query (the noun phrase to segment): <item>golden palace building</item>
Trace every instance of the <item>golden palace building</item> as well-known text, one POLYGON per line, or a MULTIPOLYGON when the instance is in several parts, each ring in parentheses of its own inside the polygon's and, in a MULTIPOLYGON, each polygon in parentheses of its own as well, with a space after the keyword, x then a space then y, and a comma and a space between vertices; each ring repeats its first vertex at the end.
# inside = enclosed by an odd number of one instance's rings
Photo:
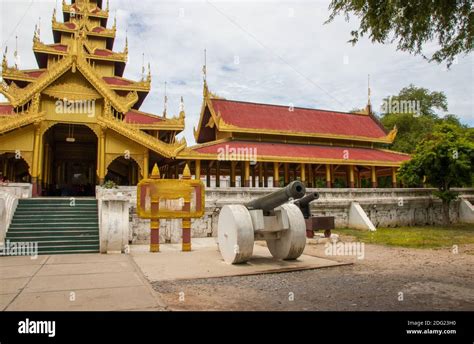
POLYGON ((39 69, 23 70, 9 63, 5 52, 2 63, 2 93, 9 101, 0 105, 0 173, 4 181, 32 183, 34 196, 94 196, 96 186, 110 180, 119 185, 136 185, 142 178, 147 178, 152 166, 157 163, 164 178, 179 178, 187 162, 193 175, 206 181, 207 186, 225 187, 278 187, 298 178, 310 187, 376 187, 379 181, 397 186, 396 170, 410 156, 385 149, 396 137, 396 128, 388 133, 372 113, 370 103, 362 113, 352 113, 253 103, 223 99, 211 93, 205 80, 199 123, 194 123, 194 134, 197 145, 189 147, 184 139, 179 140, 175 137, 185 129, 185 113, 182 107, 176 117, 160 116, 139 111, 152 87, 150 71, 136 82, 123 77, 128 56, 128 41, 121 52, 114 51, 116 24, 108 25, 109 8, 103 9, 104 1, 78 0, 62 6, 63 22, 56 21, 56 10, 52 20, 54 43, 43 43, 37 30, 33 36, 33 49, 39 69))

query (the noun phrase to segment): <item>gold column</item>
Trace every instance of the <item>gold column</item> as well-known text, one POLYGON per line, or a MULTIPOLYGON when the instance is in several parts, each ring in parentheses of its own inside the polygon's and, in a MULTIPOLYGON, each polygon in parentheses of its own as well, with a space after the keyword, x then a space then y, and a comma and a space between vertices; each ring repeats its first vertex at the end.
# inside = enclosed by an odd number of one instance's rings
POLYGON ((304 184, 306 184, 306 165, 303 163, 301 163, 300 166, 300 174, 301 182, 304 184))
POLYGON ((354 167, 352 164, 348 166, 349 178, 349 186, 350 188, 354 188, 355 186, 354 167))
POLYGON ((44 149, 45 151, 44 164, 43 181, 45 186, 48 187, 49 183, 49 179, 50 161, 50 150, 49 145, 50 144, 46 143, 44 149))
POLYGON ((199 160, 195 160, 195 178, 196 180, 200 180, 201 176, 201 161, 199 160))
POLYGON ((273 187, 279 187, 279 164, 278 162, 274 162, 273 165, 273 187))
POLYGON ((393 188, 397 188, 397 169, 396 167, 392 167, 392 186, 393 188))
POLYGON ((326 186, 327 188, 331 188, 332 186, 332 181, 331 170, 331 166, 330 164, 326 164, 326 186))
POLYGON ((373 166, 371 168, 371 178, 372 188, 376 188, 377 186, 377 181, 376 168, 377 167, 373 166))
POLYGON ((144 156, 143 165, 143 174, 142 172, 143 179, 148 179, 149 175, 149 152, 148 148, 145 152, 144 156))
POLYGON ((39 171, 38 173, 39 165, 40 144, 41 138, 41 129, 39 125, 35 125, 34 140, 33 160, 32 173, 32 183, 33 191, 32 189, 33 196, 37 196, 39 194, 38 189, 38 179, 39 171))
POLYGON ((99 137, 99 182, 102 186, 105 180, 106 170, 105 156, 106 148, 106 131, 105 129, 101 129, 99 137))
POLYGON ((246 187, 250 187, 250 161, 245 161, 244 164, 244 171, 245 169, 244 176, 244 182, 243 186, 246 187))

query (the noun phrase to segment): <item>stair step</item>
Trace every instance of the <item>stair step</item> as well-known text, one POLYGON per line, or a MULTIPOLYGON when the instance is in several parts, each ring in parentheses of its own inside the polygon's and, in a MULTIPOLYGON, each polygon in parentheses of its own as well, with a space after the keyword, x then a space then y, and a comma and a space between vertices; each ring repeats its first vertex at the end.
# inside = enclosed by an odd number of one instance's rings
POLYGON ((98 206, 97 199, 74 199, 75 203, 72 207, 70 198, 54 198, 48 199, 38 198, 36 199, 24 199, 20 200, 6 235, 6 241, 14 242, 38 242, 38 254, 96 253, 100 248, 98 206))
POLYGON ((92 240, 99 241, 99 237, 96 232, 95 234, 86 234, 66 236, 29 236, 7 237, 5 238, 11 242, 36 242, 34 241, 40 242, 60 240, 61 241, 75 241, 92 240))
POLYGON ((83 234, 98 235, 99 231, 97 227, 97 229, 84 229, 56 231, 47 230, 37 231, 26 231, 8 232, 6 238, 15 238, 30 237, 30 238, 34 236, 38 237, 49 236, 74 236, 83 234))
POLYGON ((74 217, 57 217, 35 218, 21 218, 13 217, 11 225, 32 224, 58 223, 64 224, 87 223, 98 223, 98 217, 84 217, 80 218, 74 217))

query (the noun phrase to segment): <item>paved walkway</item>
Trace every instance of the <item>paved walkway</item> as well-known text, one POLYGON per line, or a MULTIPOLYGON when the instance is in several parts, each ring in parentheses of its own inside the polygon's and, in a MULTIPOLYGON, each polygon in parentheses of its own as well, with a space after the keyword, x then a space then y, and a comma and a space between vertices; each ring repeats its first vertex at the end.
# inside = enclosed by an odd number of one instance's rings
POLYGON ((153 291, 150 285, 129 255, 74 254, 66 255, 39 256, 35 259, 28 257, 0 257, 0 309, 4 311, 58 311, 62 310, 73 311, 89 310, 94 311, 151 310, 164 310, 165 306, 157 293, 153 291))

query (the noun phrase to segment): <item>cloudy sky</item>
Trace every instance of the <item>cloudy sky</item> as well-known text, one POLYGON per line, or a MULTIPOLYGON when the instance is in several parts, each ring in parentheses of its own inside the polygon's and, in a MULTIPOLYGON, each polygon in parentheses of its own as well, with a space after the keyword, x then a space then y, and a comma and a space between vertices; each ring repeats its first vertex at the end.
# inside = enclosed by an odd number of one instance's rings
MULTIPOLYGON (((464 123, 474 127, 474 63, 472 54, 460 57, 449 71, 445 66, 427 62, 421 57, 402 52, 397 52, 394 45, 373 44, 363 38, 355 47, 348 43, 350 31, 358 27, 356 17, 347 22, 341 17, 329 24, 324 24, 329 15, 328 6, 330 0, 300 1, 188 1, 110 0, 111 16, 117 15, 118 32, 114 50, 122 51, 127 30, 129 39, 129 62, 124 76, 135 80, 141 78, 142 54, 152 67, 153 89, 140 110, 159 114, 163 111, 164 83, 167 82, 168 114, 178 114, 180 96, 184 97, 186 113, 186 129, 184 133, 189 145, 194 143, 192 128, 197 125, 202 99, 202 67, 204 60, 203 49, 207 50, 208 83, 211 91, 223 97, 230 99, 344 111, 364 107, 367 102, 367 77, 370 73, 372 103, 378 112, 384 97, 395 94, 410 83, 435 91, 443 91, 448 97, 449 112, 458 115, 464 123)), ((50 26, 53 8, 57 6, 59 14, 62 0, 0 0, 0 45, 9 47, 8 59, 11 65, 17 35, 21 69, 37 68, 31 48, 35 23, 41 22, 41 40, 46 43, 53 42, 50 26)), ((427 47, 426 53, 434 51, 435 45, 427 47)))

